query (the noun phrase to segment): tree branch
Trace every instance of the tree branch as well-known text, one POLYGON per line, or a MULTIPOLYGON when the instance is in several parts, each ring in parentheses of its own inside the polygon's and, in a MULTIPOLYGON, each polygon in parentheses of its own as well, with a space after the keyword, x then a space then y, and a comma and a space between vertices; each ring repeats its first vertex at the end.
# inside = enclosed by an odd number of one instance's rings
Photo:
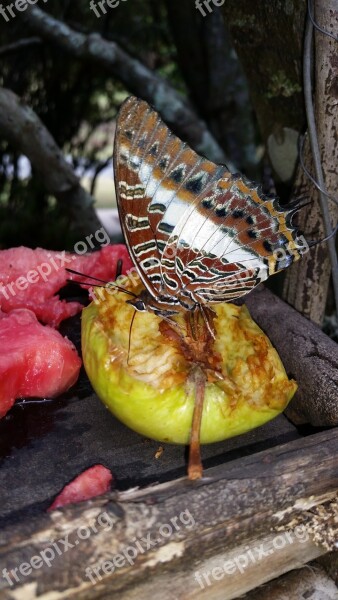
POLYGON ((42 40, 38 37, 32 37, 20 39, 10 44, 0 47, 0 57, 17 52, 32 46, 37 46, 41 44, 42 40))
POLYGON ((53 138, 34 111, 22 102, 18 96, 8 89, 0 88, 0 134, 19 152, 23 154, 28 158, 40 177, 47 191, 55 196, 62 205, 74 224, 76 229, 80 229, 87 234, 98 229, 101 225, 93 208, 94 200, 90 194, 80 186, 80 182, 70 166, 65 160, 60 149, 53 138))
POLYGON ((199 153, 216 162, 227 162, 223 151, 208 129, 204 121, 200 120, 181 95, 164 79, 146 67, 138 60, 133 58, 114 42, 105 40, 97 32, 87 35, 77 32, 64 23, 58 20, 36 7, 32 7, 20 16, 30 29, 49 42, 56 44, 74 57, 83 60, 94 61, 96 65, 106 69, 112 75, 123 83, 131 92, 152 104, 161 114, 170 127, 199 153))

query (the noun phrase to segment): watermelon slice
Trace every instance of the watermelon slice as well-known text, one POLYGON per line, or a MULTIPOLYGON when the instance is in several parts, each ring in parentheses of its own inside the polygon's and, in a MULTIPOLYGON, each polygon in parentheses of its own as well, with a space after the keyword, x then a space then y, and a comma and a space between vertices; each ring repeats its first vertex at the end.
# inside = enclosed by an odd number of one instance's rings
POLYGON ((23 247, 19 247, 0 251, 0 309, 5 312, 18 308, 27 308, 33 311, 41 322, 57 327, 61 321, 76 314, 82 310, 83 306, 77 302, 67 302, 55 294, 67 283, 67 279, 73 279, 79 281, 84 280, 65 271, 68 268, 109 281, 115 279, 118 259, 122 259, 123 274, 132 268, 132 263, 125 245, 107 245, 99 251, 85 255, 71 254, 64 251, 54 252, 38 248, 34 250, 23 247))
POLYGON ((54 397, 67 390, 77 381, 81 365, 81 361, 73 344, 53 328, 40 324, 33 312, 26 309, 16 309, 7 314, 0 311, 0 417, 1 419, 12 406, 17 398, 24 397, 54 397))
POLYGON ((86 470, 79 475, 67 485, 63 489, 58 495, 48 509, 50 511, 62 506, 87 500, 105 493, 110 490, 113 480, 113 476, 110 470, 102 465, 98 464, 91 467, 86 470))

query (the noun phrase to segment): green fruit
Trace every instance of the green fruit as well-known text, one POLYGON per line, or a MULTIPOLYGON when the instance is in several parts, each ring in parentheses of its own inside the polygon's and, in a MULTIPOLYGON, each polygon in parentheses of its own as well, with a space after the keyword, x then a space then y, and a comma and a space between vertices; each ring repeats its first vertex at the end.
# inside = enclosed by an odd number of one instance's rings
MULTIPOLYGON (((98 297, 102 299, 88 306, 82 312, 82 349, 85 369, 97 395, 114 415, 130 428, 147 437, 164 442, 183 444, 189 443, 195 397, 193 386, 189 383, 193 364, 177 341, 168 337, 163 330, 164 322, 152 313, 136 313, 133 307, 126 303, 128 296, 114 290, 101 289, 98 297), (135 314, 133 325, 130 332, 131 321, 135 314)), ((251 318, 246 307, 226 303, 212 306, 218 317, 214 320, 216 338, 209 347, 209 351, 200 357, 207 379, 200 435, 200 440, 203 444, 220 441, 241 434, 267 422, 283 411, 297 389, 296 383, 288 378, 278 355, 268 339, 251 318)), ((184 327, 184 318, 180 316, 174 319, 184 327)))

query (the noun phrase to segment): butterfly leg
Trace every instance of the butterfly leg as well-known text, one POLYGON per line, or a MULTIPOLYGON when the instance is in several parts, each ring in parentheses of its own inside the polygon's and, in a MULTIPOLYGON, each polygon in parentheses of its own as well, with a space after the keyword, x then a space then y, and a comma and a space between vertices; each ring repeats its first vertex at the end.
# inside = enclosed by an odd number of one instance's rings
POLYGON ((201 304, 199 307, 202 317, 209 333, 212 337, 214 340, 216 336, 216 332, 215 328, 214 323, 213 321, 216 315, 215 311, 208 307, 201 304))
POLYGON ((165 316, 166 315, 161 314, 161 319, 168 323, 172 330, 173 329, 180 337, 184 338, 185 336, 185 331, 173 318, 165 316))
POLYGON ((194 309, 190 311, 189 312, 189 318, 188 322, 189 326, 189 333, 190 337, 194 340, 198 340, 198 327, 199 313, 198 309, 194 309))

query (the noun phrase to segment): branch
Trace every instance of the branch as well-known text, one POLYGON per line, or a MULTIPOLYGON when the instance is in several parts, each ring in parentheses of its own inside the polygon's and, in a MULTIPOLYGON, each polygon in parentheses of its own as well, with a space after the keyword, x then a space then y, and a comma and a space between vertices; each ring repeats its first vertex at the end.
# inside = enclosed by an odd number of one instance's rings
POLYGON ((164 79, 146 67, 138 60, 133 58, 127 53, 115 42, 105 40, 97 32, 86 35, 73 30, 67 25, 36 7, 32 7, 20 16, 30 29, 46 40, 55 44, 73 56, 81 60, 93 61, 95 65, 99 65, 119 80, 134 94, 144 99, 153 105, 160 112, 167 124, 171 127, 199 153, 216 162, 227 162, 223 151, 208 129, 204 121, 199 119, 181 95, 164 79))
POLYGON ((65 160, 60 149, 53 138, 35 112, 21 101, 19 97, 8 89, 0 88, 0 134, 19 152, 23 154, 28 158, 40 177, 47 191, 55 196, 63 206, 74 223, 79 223, 81 229, 86 233, 97 230, 101 225, 93 208, 94 200, 90 194, 81 187, 80 182, 70 166, 65 160))
POLYGON ((25 38, 4 46, 0 48, 0 57, 20 51, 28 47, 40 45, 43 41, 38 37, 32 37, 28 38, 25 38))

